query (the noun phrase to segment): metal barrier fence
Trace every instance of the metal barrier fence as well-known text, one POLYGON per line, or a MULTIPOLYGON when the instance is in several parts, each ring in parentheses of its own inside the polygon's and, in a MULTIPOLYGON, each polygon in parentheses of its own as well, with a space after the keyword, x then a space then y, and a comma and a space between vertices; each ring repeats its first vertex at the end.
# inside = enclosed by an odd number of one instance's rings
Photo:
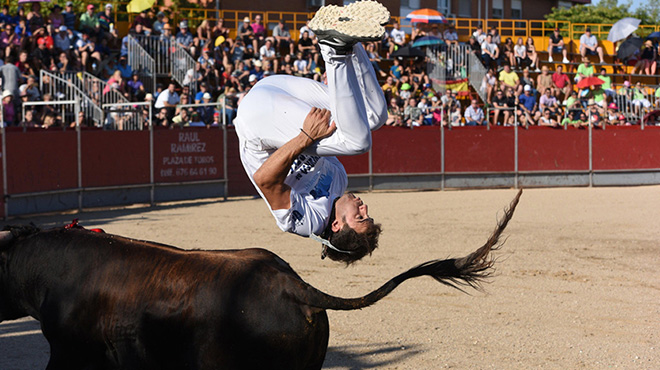
MULTIPOLYGON (((89 119, 93 125, 98 127, 102 126, 104 115, 99 102, 95 101, 86 94, 77 86, 73 82, 49 72, 45 70, 40 70, 40 91, 44 94, 48 93, 53 97, 55 101, 60 100, 74 100, 79 102, 85 119, 89 119)), ((72 110, 71 111, 65 110, 62 114, 63 120, 73 121, 77 121, 77 113, 72 110)))
POLYGON ((195 80, 195 74, 196 62, 186 49, 180 44, 178 42, 174 42, 172 47, 171 70, 172 77, 182 86, 188 86, 190 90, 190 96, 195 96, 197 89, 197 84, 195 80))
POLYGON ((128 37, 128 63, 134 71, 138 72, 140 79, 148 92, 154 93, 156 90, 156 65, 154 60, 144 48, 139 44, 141 43, 130 34, 128 37))
POLYGON ((426 52, 428 60, 427 67, 427 73, 432 84, 433 89, 437 92, 444 92, 446 88, 446 76, 447 72, 446 57, 446 53, 440 51, 436 49, 428 48, 426 52))
POLYGON ((132 35, 132 37, 139 41, 140 44, 154 60, 155 64, 155 73, 159 76, 167 76, 171 73, 172 61, 171 63, 172 55, 171 51, 173 42, 172 38, 166 38, 159 36, 136 35, 132 35))
POLYGON ((117 90, 109 86, 107 82, 87 72, 58 72, 53 74, 61 77, 71 82, 84 92, 93 101, 100 105, 104 104, 125 103, 130 101, 126 97, 117 90))
MULTIPOLYGON (((29 108, 27 107, 44 107, 53 108, 50 106, 61 106, 61 109, 53 109, 54 112, 59 113, 62 117, 62 127, 64 128, 73 126, 74 127, 79 126, 81 122, 80 115, 81 111, 79 101, 75 100, 68 100, 64 101, 44 101, 22 102, 22 117, 25 117, 26 112, 29 108), (71 121, 66 121, 64 117, 70 117, 71 121), (67 114, 71 112, 73 114, 67 114)), ((28 128, 25 126, 24 130, 28 128)))
POLYGON ((482 100, 482 101, 487 102, 487 92, 481 88, 482 83, 487 72, 479 56, 473 53, 468 53, 469 65, 469 80, 471 85, 477 92, 482 100))
POLYGON ((105 116, 104 129, 123 131, 132 130, 139 130, 150 129, 152 126, 152 104, 149 102, 128 102, 124 103, 103 104, 105 116))

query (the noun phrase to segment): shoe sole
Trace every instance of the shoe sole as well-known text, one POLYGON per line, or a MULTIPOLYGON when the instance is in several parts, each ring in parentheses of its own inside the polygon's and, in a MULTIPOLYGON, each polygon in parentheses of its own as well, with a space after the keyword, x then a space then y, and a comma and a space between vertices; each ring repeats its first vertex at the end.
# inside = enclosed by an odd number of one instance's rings
POLYGON ((339 35, 342 39, 347 37, 358 41, 375 41, 380 40, 385 32, 385 28, 380 24, 383 19, 389 20, 389 12, 385 7, 374 1, 360 1, 344 7, 334 5, 324 6, 318 11, 310 22, 309 27, 314 33, 319 35, 328 34, 339 35))

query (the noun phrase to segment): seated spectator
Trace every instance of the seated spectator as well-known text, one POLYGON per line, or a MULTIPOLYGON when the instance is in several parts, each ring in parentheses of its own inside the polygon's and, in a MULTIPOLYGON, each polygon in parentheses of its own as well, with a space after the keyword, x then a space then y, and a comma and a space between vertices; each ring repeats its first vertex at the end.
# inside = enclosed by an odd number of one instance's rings
POLYGON ((417 101, 413 98, 409 98, 404 105, 404 117, 403 119, 407 127, 417 127, 423 125, 424 116, 422 110, 417 107, 417 101))
POLYGON ((468 49, 469 53, 470 53, 480 56, 481 52, 481 47, 476 38, 472 37, 468 40, 468 49))
POLYGON ((518 92, 517 90, 518 95, 522 94, 524 93, 523 88, 524 86, 529 85, 532 89, 532 95, 536 95, 537 91, 534 79, 530 76, 530 74, 529 67, 524 67, 522 76, 520 79, 520 83, 518 86, 518 92))
POLYGON ((642 49, 640 58, 633 69, 632 73, 635 74, 635 73, 642 74, 642 72, 648 75, 655 75, 657 66, 658 52, 657 48, 653 44, 652 40, 646 40, 642 49))
POLYGON ((394 60, 393 58, 393 64, 391 68, 390 66, 389 75, 393 77, 396 82, 400 81, 403 75, 403 68, 400 64, 399 60, 395 58, 394 60))
MULTIPOLYGON (((295 45, 292 39, 289 31, 284 20, 280 19, 277 24, 273 29, 272 35, 275 40, 276 47, 280 50, 283 48, 287 50, 290 55, 294 54, 295 45)), ((307 32, 307 38, 311 44, 312 41, 309 37, 309 32, 307 32)), ((305 41, 305 45, 309 42, 305 41)), ((299 46, 300 42, 299 40, 299 46)), ((299 49, 300 50, 300 45, 299 49)))
POLYGON ((54 37, 54 43, 56 51, 64 52, 68 52, 73 47, 70 36, 69 37, 69 32, 68 28, 64 25, 59 27, 57 34, 54 37))
POLYGON ((558 64, 556 71, 552 76, 552 86, 554 91, 554 95, 559 99, 564 100, 568 99, 569 94, 573 90, 570 81, 567 75, 563 73, 563 66, 558 64), (564 93, 562 98, 561 93, 564 93))
POLYGON ((493 112, 494 112, 492 124, 495 125, 500 125, 499 118, 500 118, 500 113, 504 114, 503 115, 503 122, 507 122, 510 115, 511 115, 512 111, 506 109, 508 108, 507 102, 507 98, 501 90, 497 90, 496 94, 492 101, 492 104, 494 108, 493 112))
POLYGON ((493 94, 497 87, 497 79, 494 70, 491 68, 489 68, 481 83, 480 89, 483 95, 485 92, 486 98, 487 96, 486 102, 490 104, 493 96, 493 94))
POLYGON ((390 44, 389 54, 390 54, 397 50, 401 47, 405 46, 406 42, 406 35, 404 31, 400 29, 399 23, 395 22, 393 24, 393 28, 390 32, 391 43, 390 44))
POLYGON ((3 5, 1 10, 0 13, 0 23, 8 24, 14 26, 18 25, 18 18, 14 17, 9 14, 9 6, 7 5, 3 5))
POLYGON ((527 54, 527 49, 523 42, 522 37, 519 37, 514 48, 514 52, 515 64, 518 69, 522 69, 527 66, 528 66, 532 63, 531 60, 527 54))
POLYGON ((588 55, 598 55, 600 59, 600 63, 602 64, 604 63, 603 48, 598 45, 598 41, 595 35, 591 35, 591 28, 587 27, 584 34, 580 38, 580 43, 579 50, 580 48, 580 53, 584 58, 588 55))
POLYGON ((42 97, 41 93, 39 89, 39 85, 36 76, 29 76, 27 79, 26 84, 20 86, 19 89, 20 91, 22 87, 29 101, 41 101, 42 97))
POLYGON ((193 45, 193 37, 188 28, 188 24, 185 20, 180 22, 179 27, 180 31, 177 34, 175 39, 177 43, 179 43, 183 48, 187 50, 192 54, 194 54, 194 50, 191 49, 193 45))
POLYGON ((384 125, 393 126, 403 126, 402 117, 403 119, 403 113, 401 109, 398 104, 397 97, 392 97, 389 104, 387 109, 388 113, 388 117, 384 125))
POLYGON ((524 93, 518 97, 519 105, 518 104, 520 120, 520 123, 526 126, 532 125, 536 125, 541 115, 538 109, 538 106, 536 98, 532 92, 532 87, 529 85, 524 85, 524 93))
POLYGON ((513 88, 507 88, 505 95, 505 99, 507 108, 509 108, 508 112, 510 114, 508 118, 504 120, 504 126, 514 126, 516 122, 517 118, 515 113, 518 102, 513 88))
POLYGON ((450 109, 449 117, 449 121, 448 125, 452 127, 458 127, 462 125, 461 118, 462 120, 460 105, 452 105, 450 109))
POLYGON ((170 83, 167 89, 162 91, 158 96, 154 107, 158 109, 166 108, 168 112, 168 118, 170 118, 174 115, 175 109, 177 105, 180 101, 180 97, 176 92, 174 83, 170 83))
POLYGON ((536 84, 538 92, 545 92, 547 88, 548 89, 552 89, 552 77, 549 73, 549 70, 547 66, 543 66, 541 70, 541 75, 540 73, 537 77, 537 84, 536 84))
POLYGON ((45 26, 46 22, 41 14, 41 5, 38 1, 34 3, 31 3, 31 7, 30 12, 26 15, 27 24, 28 28, 29 28, 33 35, 43 36, 45 31, 45 26))
POLYGON ((567 56, 567 49, 565 46, 564 41, 559 29, 555 27, 554 33, 550 35, 549 39, 548 48, 548 61, 552 63, 553 61, 553 53, 557 53, 557 54, 561 53, 563 57, 562 63, 569 63, 567 56))
POLYGON ((539 101, 539 105, 541 113, 550 112, 551 117, 555 118, 561 115, 561 108, 555 96, 553 96, 550 88, 545 88, 544 92, 539 101))
POLYGON ((13 100, 14 96, 10 90, 4 90, 1 97, 3 112, 2 110, 3 116, 3 122, 0 123, 5 127, 10 127, 15 125, 17 116, 16 107, 13 100))
POLYGON ((150 35, 152 31, 153 23, 152 19, 149 18, 147 14, 147 10, 145 9, 140 12, 138 16, 135 17, 131 26, 131 28, 135 28, 139 25, 146 35, 150 35))
POLYGON ((98 14, 98 18, 100 26, 101 33, 100 37, 111 42, 114 46, 115 41, 118 37, 117 31, 114 25, 114 15, 112 14, 113 8, 113 4, 107 3, 104 7, 103 11, 98 14))
POLYGON ((177 126, 178 127, 183 127, 188 125, 190 121, 190 117, 188 113, 189 113, 187 109, 181 109, 177 115, 173 117, 171 121, 173 125, 177 126))
POLYGON ((449 89, 446 89, 446 94, 442 96, 440 100, 441 100, 442 109, 446 111, 447 112, 449 112, 451 107, 457 105, 461 106, 456 97, 456 92, 449 89))
POLYGON ((624 121, 625 121, 624 117, 618 113, 618 108, 616 104, 614 103, 610 103, 607 108, 608 108, 606 113, 604 117, 603 118, 603 124, 606 125, 619 125, 624 121))
POLYGON ((604 109, 597 104, 592 98, 588 103, 587 113, 586 111, 589 123, 593 126, 601 126, 604 113, 604 109))
POLYGON ((510 89, 518 90, 520 84, 520 80, 516 72, 512 71, 510 66, 508 64, 504 64, 504 68, 500 73, 499 78, 500 84, 499 88, 504 91, 510 89))
POLYGON ((304 58, 303 53, 299 52, 297 54, 297 58, 293 63, 293 69, 294 75, 302 77, 309 77, 311 74, 311 70, 310 72, 308 61, 304 58))
POLYGON ((267 35, 266 30, 262 22, 262 17, 260 14, 256 14, 258 15, 255 15, 255 21, 251 25, 253 32, 253 34, 257 42, 258 43, 254 46, 255 50, 257 49, 259 45, 262 45, 267 35))
POLYGON ((444 31, 443 36, 444 41, 448 44, 453 45, 457 45, 458 43, 458 35, 456 31, 455 27, 453 23, 451 23, 448 28, 444 31))
POLYGON ((254 33, 252 26, 251 26, 249 17, 245 17, 241 25, 238 27, 236 39, 242 41, 246 45, 252 45, 253 49, 256 50, 258 49, 257 40, 254 33))
POLYGON ((20 71, 22 79, 23 79, 27 80, 28 76, 32 75, 36 75, 35 71, 34 70, 28 61, 28 52, 24 50, 22 50, 19 55, 19 59, 15 64, 18 68, 20 71))
POLYGON ((278 69, 278 62, 277 54, 273 46, 271 39, 266 39, 264 45, 260 48, 259 52, 260 56, 260 60, 263 62, 269 61, 269 62, 273 63, 274 70, 277 71, 278 69))
POLYGON ((167 109, 163 108, 159 110, 158 111, 158 112, 154 118, 153 121, 153 125, 156 127, 167 127, 169 126, 169 122, 167 114, 167 109))
POLYGON ((479 107, 476 99, 472 99, 471 105, 467 107, 464 114, 465 120, 465 126, 476 126, 483 125, 485 121, 484 113, 481 107, 479 107))
POLYGON ((33 67, 34 71, 43 69, 51 71, 55 68, 54 60, 53 56, 51 52, 47 47, 45 38, 39 38, 37 41, 38 49, 33 50, 32 57, 33 63, 33 67))
POLYGON ((377 73, 381 76, 379 77, 385 77, 388 75, 383 71, 382 71, 378 63, 382 60, 381 59, 377 52, 375 51, 375 47, 374 43, 369 42, 364 45, 365 46, 365 50, 370 61, 376 73, 377 73))
POLYGON ((538 124, 539 126, 558 127, 558 122, 556 119, 560 118, 559 117, 553 116, 549 110, 545 110, 541 115, 539 118, 538 124))
MULTIPOLYGON (((205 43, 213 41, 212 40, 212 29, 210 25, 208 20, 204 19, 202 22, 197 28, 197 38, 205 43)), ((263 29, 263 24, 262 27, 263 29)))
POLYGON ((77 18, 77 16, 74 11, 73 6, 73 2, 71 1, 67 1, 65 7, 65 9, 62 13, 63 20, 64 24, 68 29, 73 30, 75 29, 75 22, 77 18))
POLYGON ((476 30, 473 32, 472 37, 474 37, 480 46, 481 46, 486 39, 486 33, 483 32, 483 26, 480 24, 478 24, 476 30))
POLYGON ((163 29, 164 25, 168 23, 166 20, 166 16, 164 12, 163 11, 159 11, 156 16, 156 19, 152 25, 153 29, 152 30, 152 34, 156 36, 160 35, 163 33, 163 29))
POLYGON ((399 97, 404 101, 404 105, 406 104, 413 95, 412 94, 412 87, 409 83, 405 82, 403 83, 402 83, 400 88, 399 97))
POLYGON ((81 15, 79 22, 79 29, 82 33, 86 33, 90 35, 98 35, 100 30, 100 24, 99 20, 94 13, 95 7, 93 4, 88 4, 86 8, 86 12, 81 15))
POLYGON ((576 83, 580 81, 582 79, 588 77, 592 77, 594 74, 594 67, 591 63, 589 58, 585 56, 582 57, 582 62, 578 67, 577 72, 574 79, 576 83))
POLYGON ((146 95, 146 91, 143 83, 140 81, 138 71, 133 71, 131 78, 127 83, 127 86, 129 90, 130 96, 132 101, 143 101, 146 95))
MULTIPOLYGON (((215 112, 214 106, 202 106, 197 108, 197 112, 200 116, 200 120, 206 124, 210 125, 213 119, 213 115, 215 112)), ((205 92, 202 97, 202 103, 206 104, 210 103, 212 98, 211 93, 205 92)))
POLYGON ((492 38, 492 42, 498 45, 498 47, 501 43, 501 38, 498 31, 497 27, 494 24, 490 29, 488 34, 490 34, 492 38))
POLYGON ((20 38, 15 32, 15 28, 10 24, 5 24, 4 30, 0 35, 0 46, 4 51, 4 56, 10 55, 14 49, 17 49, 20 45, 20 38))
POLYGON ((635 106, 637 116, 641 116, 643 112, 642 113, 642 108, 647 109, 651 107, 651 103, 648 99, 648 95, 645 88, 642 86, 641 82, 638 81, 632 91, 633 97, 632 104, 634 108, 635 106))
POLYGON ((514 65, 515 67, 515 56, 514 49, 515 45, 510 37, 508 37, 502 47, 503 54, 499 57, 503 58, 503 63, 505 64, 514 65))
POLYGON ((482 55, 481 53, 483 63, 487 68, 491 68, 493 64, 497 64, 499 61, 499 50, 498 45, 492 42, 492 34, 487 34, 485 41, 481 45, 482 55))
POLYGON ((600 73, 597 77, 602 81, 603 81, 603 85, 601 86, 608 98, 609 97, 614 98, 615 94, 615 92, 612 88, 611 83, 611 77, 607 76, 606 71, 606 70, 603 66, 600 70, 600 73))
POLYGON ((192 112, 190 115, 190 119, 188 123, 184 126, 191 127, 206 127, 206 123, 203 122, 199 113, 197 112, 192 112))
POLYGON ((31 109, 27 109, 25 112, 25 115, 23 119, 19 125, 21 127, 27 128, 31 128, 40 127, 40 126, 39 122, 35 119, 35 111, 31 109))
POLYGON ((539 67, 539 58, 535 48, 534 41, 532 37, 528 37, 527 40, 526 45, 526 49, 527 55, 531 62, 530 68, 535 69, 536 73, 541 71, 539 67))

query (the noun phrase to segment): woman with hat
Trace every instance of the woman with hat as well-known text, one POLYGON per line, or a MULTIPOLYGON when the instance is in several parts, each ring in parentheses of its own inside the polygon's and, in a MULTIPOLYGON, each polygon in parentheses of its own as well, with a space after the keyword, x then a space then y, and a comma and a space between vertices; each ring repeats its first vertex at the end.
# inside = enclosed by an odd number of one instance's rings
POLYGON ((57 29, 64 24, 64 18, 61 13, 62 9, 60 5, 55 4, 52 9, 51 13, 49 17, 50 24, 52 25, 53 29, 57 29))
POLYGON ((1 97, 3 109, 2 114, 3 114, 2 121, 3 126, 7 127, 9 126, 13 126, 15 122, 16 115, 15 106, 13 100, 13 94, 8 90, 4 90, 1 97))
POLYGON ((633 70, 633 74, 637 73, 642 74, 642 71, 648 75, 655 75, 657 64, 657 59, 658 55, 657 48, 653 44, 652 40, 646 40, 642 49, 640 59, 635 66, 633 70))

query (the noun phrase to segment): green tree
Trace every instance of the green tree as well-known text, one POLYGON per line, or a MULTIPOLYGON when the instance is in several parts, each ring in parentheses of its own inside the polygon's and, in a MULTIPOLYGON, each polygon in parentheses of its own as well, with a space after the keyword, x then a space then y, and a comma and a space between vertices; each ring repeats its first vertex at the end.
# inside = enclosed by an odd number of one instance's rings
POLYGON ((621 19, 627 17, 632 17, 640 19, 644 25, 655 25, 657 20, 660 15, 660 0, 647 0, 647 2, 633 13, 629 10, 633 1, 627 1, 620 4, 618 0, 601 0, 598 4, 584 5, 579 5, 566 9, 553 8, 553 12, 545 16, 547 20, 568 21, 575 23, 606 24, 612 24, 621 19))

